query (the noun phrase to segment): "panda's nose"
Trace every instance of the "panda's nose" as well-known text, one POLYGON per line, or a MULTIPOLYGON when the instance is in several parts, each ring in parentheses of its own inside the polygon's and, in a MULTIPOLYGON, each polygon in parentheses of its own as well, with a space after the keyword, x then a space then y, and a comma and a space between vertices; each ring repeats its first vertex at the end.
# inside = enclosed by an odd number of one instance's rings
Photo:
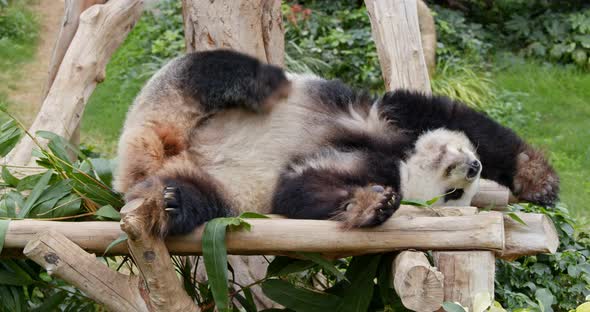
POLYGON ((469 162, 469 166, 467 174, 467 178, 474 178, 480 172, 481 164, 479 160, 475 160, 470 163, 469 162))

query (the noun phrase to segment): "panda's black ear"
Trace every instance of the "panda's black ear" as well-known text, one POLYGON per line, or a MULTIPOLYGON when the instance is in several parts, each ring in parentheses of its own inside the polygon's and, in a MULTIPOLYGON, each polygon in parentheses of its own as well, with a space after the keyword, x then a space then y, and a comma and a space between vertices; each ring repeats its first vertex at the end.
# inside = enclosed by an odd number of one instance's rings
POLYGON ((268 110, 268 106, 275 101, 287 95, 290 88, 290 84, 283 69, 277 66, 265 64, 253 57, 242 53, 228 50, 214 50, 203 52, 192 53, 183 57, 180 72, 179 87, 186 96, 193 98, 203 107, 206 112, 213 112, 225 109, 236 108, 243 108, 257 112, 268 110))

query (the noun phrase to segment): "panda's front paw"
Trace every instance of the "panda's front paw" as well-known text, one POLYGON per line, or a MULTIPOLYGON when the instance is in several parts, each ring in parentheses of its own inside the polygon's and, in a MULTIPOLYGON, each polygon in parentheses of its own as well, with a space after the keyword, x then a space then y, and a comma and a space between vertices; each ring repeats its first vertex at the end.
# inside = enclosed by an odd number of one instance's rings
POLYGON ((379 225, 386 221, 399 207, 401 198, 391 187, 384 187, 380 185, 372 185, 354 190, 353 196, 345 205, 342 212, 339 213, 336 219, 342 221, 345 228, 371 227, 379 225))
POLYGON ((557 174, 541 152, 532 148, 528 148, 517 156, 517 171, 514 180, 514 186, 513 190, 518 199, 537 204, 547 206, 551 206, 555 204, 558 199, 559 191, 559 178, 557 174))

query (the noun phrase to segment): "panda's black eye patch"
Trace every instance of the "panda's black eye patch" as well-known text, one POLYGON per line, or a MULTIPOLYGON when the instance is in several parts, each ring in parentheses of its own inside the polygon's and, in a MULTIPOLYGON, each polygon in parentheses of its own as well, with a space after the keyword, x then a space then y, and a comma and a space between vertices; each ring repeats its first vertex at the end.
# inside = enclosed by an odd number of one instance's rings
POLYGON ((445 190, 444 202, 447 202, 451 200, 456 200, 460 199, 463 195, 464 194, 464 190, 462 189, 450 189, 446 191, 445 190))
POLYGON ((446 168, 445 171, 445 176, 450 176, 451 172, 456 168, 457 168, 458 165, 456 164, 452 164, 446 168))

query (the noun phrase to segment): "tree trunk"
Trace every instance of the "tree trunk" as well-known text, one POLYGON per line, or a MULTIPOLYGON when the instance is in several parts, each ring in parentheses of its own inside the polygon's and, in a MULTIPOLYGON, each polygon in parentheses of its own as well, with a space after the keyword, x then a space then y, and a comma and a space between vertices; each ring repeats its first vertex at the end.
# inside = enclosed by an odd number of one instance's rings
POLYGON ((425 61, 428 71, 428 72, 431 77, 434 75, 436 68, 436 54, 437 42, 435 22, 432 13, 428 7, 423 0, 417 0, 417 11, 418 15, 419 25, 421 36, 421 40, 425 61))
MULTIPOLYGON (((80 21, 78 29, 65 55, 52 85, 34 122, 28 132, 33 135, 40 130, 50 131, 69 139, 79 124, 86 104, 97 84, 105 79, 105 73, 106 65, 111 56, 126 37, 142 13, 142 0, 112 0, 103 5, 94 5, 80 15, 80 21)), ((13 165, 26 165, 32 162, 31 153, 36 144, 30 137, 24 136, 14 149, 7 156, 6 161, 13 165)), ((43 139, 37 139, 40 145, 45 146, 47 142, 43 139)))
POLYGON ((188 52, 208 50, 221 48, 237 50, 251 55, 265 62, 281 66, 284 64, 284 32, 282 21, 280 0, 245 0, 221 1, 199 0, 183 0, 183 13, 185 29, 185 39, 188 52))

